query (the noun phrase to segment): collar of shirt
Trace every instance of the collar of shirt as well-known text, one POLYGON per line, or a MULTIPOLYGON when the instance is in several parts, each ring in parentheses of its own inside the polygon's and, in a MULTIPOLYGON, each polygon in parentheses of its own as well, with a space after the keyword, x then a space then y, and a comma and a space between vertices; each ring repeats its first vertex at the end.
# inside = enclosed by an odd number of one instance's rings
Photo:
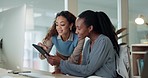
MULTIPOLYGON (((73 37, 74 37, 72 32, 71 32, 69 37, 67 41, 73 41, 73 37)), ((62 39, 60 35, 58 35, 57 39, 62 39)))

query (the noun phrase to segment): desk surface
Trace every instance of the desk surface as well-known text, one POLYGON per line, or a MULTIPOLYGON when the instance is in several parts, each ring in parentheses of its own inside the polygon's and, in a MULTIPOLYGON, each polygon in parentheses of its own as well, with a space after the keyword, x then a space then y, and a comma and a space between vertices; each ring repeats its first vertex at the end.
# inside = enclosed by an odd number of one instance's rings
POLYGON ((38 73, 40 72, 33 72, 35 71, 32 72, 31 70, 31 73, 18 73, 20 74, 7 73, 10 71, 2 68, 0 68, 0 78, 77 78, 79 77, 70 76, 59 74, 54 75, 49 72, 44 73, 46 72, 38 73))

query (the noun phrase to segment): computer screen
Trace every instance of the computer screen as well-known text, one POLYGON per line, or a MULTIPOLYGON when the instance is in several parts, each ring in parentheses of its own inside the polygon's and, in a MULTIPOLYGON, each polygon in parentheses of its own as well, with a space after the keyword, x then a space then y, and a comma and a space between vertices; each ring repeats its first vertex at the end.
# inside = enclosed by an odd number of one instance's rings
MULTIPOLYGON (((39 57, 39 53, 32 45, 32 44, 36 44, 42 40, 47 32, 46 32, 48 27, 39 27, 34 25, 33 16, 33 11, 32 7, 24 5, 23 6, 19 6, 14 8, 9 9, 5 11, 0 12, 0 40, 2 37, 3 41, 3 47, 0 51, 0 53, 2 49, 3 63, 4 63, 3 67, 7 69, 14 70, 22 70, 20 69, 27 70, 37 70, 50 71, 52 72, 54 68, 54 67, 49 64, 48 63, 46 59, 45 60, 41 60, 39 57)), ((55 47, 53 47, 51 53, 52 53, 56 51, 55 47)))
POLYGON ((22 68, 23 64, 23 60, 24 46, 25 28, 26 20, 25 22, 26 12, 26 5, 22 5, 24 6, 21 6, 9 9, 5 11, 0 12, 0 19, 1 29, 2 35, 1 33, 3 40, 3 46, 2 50, 4 59, 3 57, 4 64, 3 67, 7 69, 14 70, 20 70, 22 68))

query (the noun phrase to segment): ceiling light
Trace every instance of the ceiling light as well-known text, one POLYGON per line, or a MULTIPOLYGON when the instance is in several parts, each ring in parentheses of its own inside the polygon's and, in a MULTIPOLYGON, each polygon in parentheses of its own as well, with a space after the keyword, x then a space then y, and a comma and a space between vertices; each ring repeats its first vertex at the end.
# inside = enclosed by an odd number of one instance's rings
POLYGON ((144 23, 144 16, 142 15, 137 15, 139 16, 135 19, 135 23, 139 25, 145 24, 144 23))

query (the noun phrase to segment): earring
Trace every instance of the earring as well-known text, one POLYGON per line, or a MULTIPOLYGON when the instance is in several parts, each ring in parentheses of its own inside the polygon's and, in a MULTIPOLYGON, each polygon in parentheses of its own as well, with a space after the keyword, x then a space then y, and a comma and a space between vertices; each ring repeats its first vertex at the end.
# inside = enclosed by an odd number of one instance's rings
POLYGON ((70 32, 72 29, 72 27, 70 27, 70 32))

